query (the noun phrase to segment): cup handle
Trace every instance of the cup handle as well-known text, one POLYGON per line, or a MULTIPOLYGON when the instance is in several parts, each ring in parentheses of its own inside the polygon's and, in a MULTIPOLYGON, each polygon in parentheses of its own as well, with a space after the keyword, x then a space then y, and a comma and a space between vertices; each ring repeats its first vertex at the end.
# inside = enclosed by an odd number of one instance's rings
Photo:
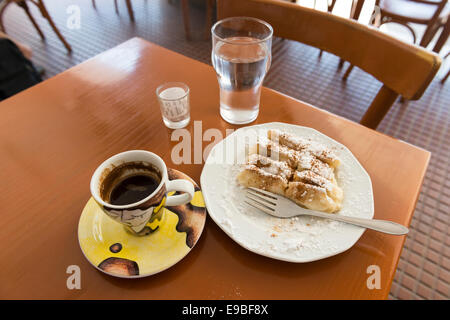
POLYGON ((184 194, 171 196, 168 196, 165 202, 165 206, 175 206, 185 204, 189 202, 193 199, 195 191, 194 186, 190 181, 182 179, 175 180, 171 180, 166 183, 167 192, 174 191, 179 191, 184 192, 184 194))

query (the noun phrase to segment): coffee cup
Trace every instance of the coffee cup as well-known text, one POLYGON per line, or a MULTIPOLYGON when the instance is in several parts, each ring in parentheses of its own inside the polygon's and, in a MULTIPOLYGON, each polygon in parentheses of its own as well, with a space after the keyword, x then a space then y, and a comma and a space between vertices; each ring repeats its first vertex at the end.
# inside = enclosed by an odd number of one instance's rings
POLYGON ((138 235, 142 232, 149 221, 156 216, 163 206, 173 206, 185 204, 191 201, 194 196, 194 186, 190 181, 182 179, 169 180, 166 164, 159 156, 151 152, 142 150, 133 150, 117 154, 104 161, 95 171, 91 179, 90 188, 92 196, 104 213, 117 222, 122 224, 131 232, 138 235), (167 196, 170 191, 182 192, 182 194, 167 196))

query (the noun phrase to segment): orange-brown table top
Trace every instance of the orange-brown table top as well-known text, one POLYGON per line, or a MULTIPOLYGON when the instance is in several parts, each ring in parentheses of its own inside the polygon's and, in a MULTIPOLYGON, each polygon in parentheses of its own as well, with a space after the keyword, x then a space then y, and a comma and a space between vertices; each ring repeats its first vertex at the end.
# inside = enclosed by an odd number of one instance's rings
MULTIPOLYGON (((114 154, 131 149, 146 149, 159 154, 169 166, 181 170, 199 182, 202 164, 176 165, 171 162, 171 149, 179 141, 171 141, 171 132, 162 122, 155 90, 162 82, 183 81, 191 88, 191 124, 186 128, 193 134, 193 121, 202 120, 202 129, 217 128, 223 131, 234 127, 223 121, 219 114, 219 89, 214 69, 209 66, 140 39, 135 38, 23 92, 1 103, 0 134, 0 190, 0 255, 1 273, 0 298, 119 299, 377 299, 387 297, 405 238, 387 235, 368 230, 352 248, 342 254, 312 263, 296 264, 274 260, 249 252, 235 243, 208 218, 202 237, 188 256, 171 268, 154 276, 132 280, 114 278, 97 271, 84 257, 78 245, 77 228, 81 211, 90 197, 89 184, 91 174, 102 161, 114 154), (68 265, 78 265, 81 269, 81 290, 67 290, 68 265), (368 290, 366 282, 369 275, 366 268, 375 264, 381 269, 381 289, 368 290)), ((425 151, 268 89, 262 90, 260 115, 255 123, 278 121, 315 128, 348 147, 368 172, 372 179, 375 203, 375 218, 391 220, 409 226, 430 155, 425 151)))

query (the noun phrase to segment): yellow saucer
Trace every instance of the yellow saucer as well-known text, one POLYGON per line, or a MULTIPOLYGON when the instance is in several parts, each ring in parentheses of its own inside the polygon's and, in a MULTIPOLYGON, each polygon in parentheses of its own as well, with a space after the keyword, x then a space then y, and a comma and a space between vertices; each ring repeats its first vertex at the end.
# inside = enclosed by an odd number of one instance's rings
POLYGON ((203 230, 206 218, 206 210, 202 193, 196 183, 188 176, 174 169, 168 169, 169 180, 184 179, 192 181, 195 187, 195 195, 193 200, 186 205, 162 208, 159 218, 146 225, 153 231, 145 236, 135 236, 126 231, 124 227, 107 216, 98 206, 93 197, 88 201, 81 215, 78 227, 78 237, 81 250, 89 262, 99 270, 113 276, 125 278, 138 278, 152 275, 171 267, 187 255, 197 242, 203 230))

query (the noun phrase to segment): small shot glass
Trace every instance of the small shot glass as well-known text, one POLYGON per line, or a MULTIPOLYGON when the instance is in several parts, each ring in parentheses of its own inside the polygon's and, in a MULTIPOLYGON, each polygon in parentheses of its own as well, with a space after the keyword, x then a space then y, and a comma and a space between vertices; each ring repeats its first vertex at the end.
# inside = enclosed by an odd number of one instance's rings
POLYGON ((187 126, 190 120, 189 88, 186 84, 179 82, 168 82, 170 83, 165 83, 157 88, 156 92, 160 105, 161 112, 164 124, 171 129, 178 129, 187 126))

